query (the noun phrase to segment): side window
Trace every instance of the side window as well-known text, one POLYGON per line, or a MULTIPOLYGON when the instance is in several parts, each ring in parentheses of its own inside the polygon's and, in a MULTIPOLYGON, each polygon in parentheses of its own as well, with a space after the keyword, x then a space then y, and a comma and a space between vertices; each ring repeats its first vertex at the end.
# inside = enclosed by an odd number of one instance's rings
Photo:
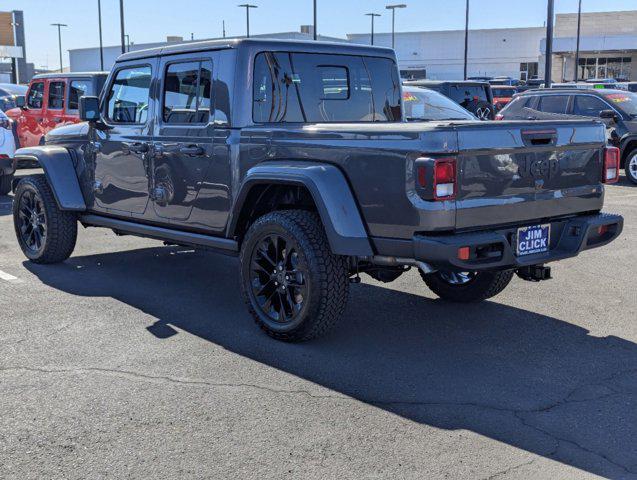
POLYGON ((569 96, 567 95, 549 95, 541 97, 538 110, 548 113, 563 114, 567 113, 567 111, 569 96))
POLYGON ((608 110, 611 108, 598 98, 586 95, 575 95, 574 110, 574 114, 577 115, 592 117, 598 117, 603 110, 608 110))
POLYGON ((175 63, 169 64, 166 70, 164 86, 163 122, 171 124, 207 124, 210 116, 212 80, 212 66, 211 62, 190 61, 192 62, 175 63))
POLYGON ((87 95, 90 90, 90 81, 86 80, 74 80, 70 82, 69 92, 68 109, 71 110, 79 110, 79 100, 82 96, 87 95))
POLYGON ((305 119, 300 106, 300 93, 299 89, 300 77, 292 71, 289 53, 261 53, 255 58, 253 92, 253 120, 258 123, 281 122, 304 122, 305 119))
POLYGON ((401 87, 396 66, 392 60, 384 58, 365 58, 364 61, 370 76, 373 93, 374 108, 376 121, 398 121, 402 120, 401 98, 401 87), (391 76, 387 76, 387 72, 391 72, 391 76))
POLYGON ((107 118, 113 122, 118 123, 129 123, 142 124, 146 122, 148 118, 149 98, 149 93, 151 81, 151 66, 137 66, 139 67, 124 68, 118 71, 108 93, 107 100, 107 118))
POLYGON ((319 66, 317 72, 320 78, 321 88, 322 91, 321 100, 347 100, 349 97, 349 73, 347 67, 333 66, 319 66))
POLYGON ((50 82, 49 86, 48 101, 48 108, 51 109, 58 110, 63 109, 64 105, 64 95, 66 84, 65 82, 50 82))
POLYGON ((34 109, 41 109, 43 106, 44 82, 38 82, 32 84, 28 94, 27 103, 27 107, 34 109))

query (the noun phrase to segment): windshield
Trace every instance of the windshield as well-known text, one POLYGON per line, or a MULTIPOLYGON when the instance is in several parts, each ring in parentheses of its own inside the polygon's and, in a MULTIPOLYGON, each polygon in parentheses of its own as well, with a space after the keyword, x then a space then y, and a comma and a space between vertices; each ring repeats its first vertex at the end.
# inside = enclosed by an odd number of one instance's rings
POLYGON ((429 89, 409 87, 403 87, 403 102, 405 111, 406 119, 410 121, 427 121, 450 120, 476 120, 472 114, 454 102, 443 95, 429 89))
POLYGON ((606 100, 617 108, 621 110, 632 117, 637 117, 637 94, 630 92, 618 92, 616 91, 611 93, 604 93, 603 95, 606 100))
POLYGON ((516 93, 515 89, 508 88, 504 88, 492 87, 492 92, 494 97, 511 97, 516 93))

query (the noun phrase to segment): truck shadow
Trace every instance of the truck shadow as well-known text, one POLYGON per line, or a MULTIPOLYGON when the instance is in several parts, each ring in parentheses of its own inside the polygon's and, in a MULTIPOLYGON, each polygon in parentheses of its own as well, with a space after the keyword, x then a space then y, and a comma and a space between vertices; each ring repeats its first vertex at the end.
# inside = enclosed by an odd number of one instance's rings
POLYGON ((492 302, 464 307, 367 284, 353 286, 348 310, 339 328, 329 336, 311 343, 291 345, 270 340, 256 329, 240 298, 236 259, 176 248, 152 248, 73 258, 61 265, 47 267, 24 263, 45 284, 74 295, 115 298, 158 319, 147 331, 162 339, 178 334, 177 328, 221 346, 226 349, 405 418, 441 429, 464 429, 595 474, 611 478, 637 478, 637 344, 615 337, 598 338, 589 335, 587 330, 558 319, 492 302))

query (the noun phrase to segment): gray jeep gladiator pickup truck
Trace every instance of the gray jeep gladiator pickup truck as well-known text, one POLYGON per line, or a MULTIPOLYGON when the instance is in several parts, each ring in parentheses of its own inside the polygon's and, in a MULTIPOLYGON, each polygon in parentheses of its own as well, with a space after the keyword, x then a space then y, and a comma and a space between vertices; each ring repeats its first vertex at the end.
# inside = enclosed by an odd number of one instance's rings
POLYGON ((303 341, 324 333, 343 313, 350 283, 359 281, 361 271, 383 282, 393 281, 411 267, 418 268, 427 286, 444 299, 463 302, 483 300, 502 292, 516 272, 523 279, 537 281, 551 277, 547 264, 611 242, 622 232, 623 217, 601 213, 605 183, 617 181, 618 150, 606 147, 604 125, 593 121, 525 122, 478 122, 468 119, 406 122, 403 110, 403 96, 394 52, 388 49, 346 44, 245 39, 240 41, 191 43, 123 54, 115 64, 100 98, 81 98, 82 123, 50 131, 44 146, 18 150, 15 161, 32 159, 41 165, 45 174, 26 177, 14 183, 14 224, 19 244, 30 261, 49 264, 66 260, 74 250, 78 223, 86 227, 104 227, 122 235, 136 235, 239 256, 241 284, 249 310, 259 326, 272 337, 287 341, 303 341))

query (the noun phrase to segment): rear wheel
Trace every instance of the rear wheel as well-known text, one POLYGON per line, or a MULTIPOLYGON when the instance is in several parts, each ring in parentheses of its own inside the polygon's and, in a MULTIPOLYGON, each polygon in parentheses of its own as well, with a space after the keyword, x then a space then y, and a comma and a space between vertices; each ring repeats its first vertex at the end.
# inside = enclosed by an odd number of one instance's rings
POLYGON ((0 195, 6 195, 11 191, 11 187, 13 178, 13 175, 9 175, 3 174, 0 173, 0 195))
POLYGON ((627 178, 633 183, 637 184, 637 149, 633 149, 627 156, 625 162, 625 173, 627 178))
POLYGON ((77 236, 77 222, 76 215, 72 212, 59 210, 50 187, 43 175, 35 175, 23 178, 17 186, 13 206, 13 214, 15 231, 20 246, 25 256, 35 263, 46 264, 58 263, 67 259, 73 252, 77 236))
POLYGON ((444 270, 428 274, 421 273, 422 278, 430 289, 441 298, 448 301, 465 303, 482 301, 492 297, 503 291, 510 282, 514 273, 512 270, 503 271, 467 272, 457 272, 444 270))
POLYGON ((320 336, 333 327, 342 315, 347 301, 349 282, 347 258, 332 254, 319 217, 313 212, 292 210, 272 212, 258 219, 249 229, 243 243, 241 253, 241 278, 243 294, 254 320, 268 335, 279 340, 292 342, 308 340, 320 336))

